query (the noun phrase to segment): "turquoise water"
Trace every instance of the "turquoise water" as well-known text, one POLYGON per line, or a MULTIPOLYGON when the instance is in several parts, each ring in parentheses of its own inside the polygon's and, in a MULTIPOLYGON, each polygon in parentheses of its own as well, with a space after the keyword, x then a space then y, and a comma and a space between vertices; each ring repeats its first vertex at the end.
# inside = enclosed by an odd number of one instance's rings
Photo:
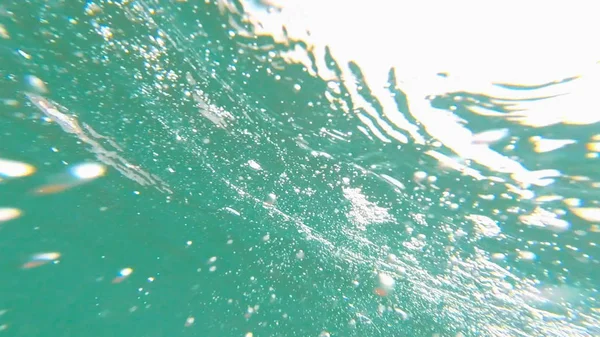
MULTIPOLYGON (((292 19, 283 38, 279 33, 287 9, 265 2, 126 1, 114 2, 31 1, 6 3, 0 7, 0 64, 0 160, 0 193, 0 245, 2 252, 0 291, 0 334, 11 336, 592 336, 599 333, 598 284, 598 174, 596 169, 600 138, 595 119, 576 113, 598 110, 586 100, 598 66, 580 77, 556 75, 552 82, 505 84, 493 87, 463 80, 453 83, 453 73, 423 66, 387 67, 389 55, 355 41, 350 49, 316 25, 320 11, 308 3, 305 10, 313 14, 312 33, 305 36, 292 19), (573 108, 567 117, 555 115, 552 107, 573 108), (573 101, 548 101, 534 97, 564 97, 573 101), (424 81, 430 69, 436 81, 424 81), (374 64, 363 55, 374 55, 374 64)), ((339 20, 329 22, 334 34, 355 34, 339 20)), ((392 48, 396 42, 386 40, 381 49, 392 48)), ((364 24, 364 35, 375 34, 364 24)))

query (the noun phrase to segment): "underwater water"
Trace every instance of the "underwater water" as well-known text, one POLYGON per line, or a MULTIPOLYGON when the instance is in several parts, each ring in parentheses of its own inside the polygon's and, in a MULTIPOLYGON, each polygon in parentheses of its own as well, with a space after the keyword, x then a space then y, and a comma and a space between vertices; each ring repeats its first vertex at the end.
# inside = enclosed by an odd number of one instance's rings
POLYGON ((599 278, 600 176, 597 169, 600 144, 598 93, 600 82, 600 45, 594 43, 600 24, 588 2, 555 3, 503 1, 484 5, 474 1, 373 2, 248 0, 94 1, 8 1, 0 5, 0 187, 0 336, 29 336, 594 336, 600 334, 599 278))

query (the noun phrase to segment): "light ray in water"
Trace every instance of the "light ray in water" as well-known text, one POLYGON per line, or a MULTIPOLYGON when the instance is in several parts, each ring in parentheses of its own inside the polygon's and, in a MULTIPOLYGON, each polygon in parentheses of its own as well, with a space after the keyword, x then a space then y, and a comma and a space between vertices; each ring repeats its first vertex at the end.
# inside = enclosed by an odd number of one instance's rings
MULTIPOLYGON (((68 114, 67 109, 59 104, 34 93, 25 93, 28 100, 55 122, 66 132, 74 135, 84 143, 90 146, 90 151, 95 154, 97 159, 106 165, 114 168, 130 179, 135 181, 142 185, 150 185, 155 187, 159 190, 171 194, 172 190, 158 177, 145 171, 138 166, 132 164, 116 152, 108 150, 101 144, 100 140, 104 140, 108 138, 99 134, 89 126, 84 123, 82 128, 75 116, 68 114)), ((110 142, 111 145, 115 144, 111 139, 110 142)), ((57 189, 61 190, 61 187, 57 185, 57 189)), ((115 150, 121 150, 117 146, 115 150)))

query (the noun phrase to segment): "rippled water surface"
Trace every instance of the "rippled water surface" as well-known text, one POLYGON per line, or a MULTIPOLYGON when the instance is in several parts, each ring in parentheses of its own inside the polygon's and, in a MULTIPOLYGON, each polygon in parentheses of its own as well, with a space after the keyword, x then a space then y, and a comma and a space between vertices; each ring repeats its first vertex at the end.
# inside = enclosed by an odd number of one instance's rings
POLYGON ((600 86, 600 24, 592 5, 582 1, 557 3, 502 1, 484 5, 475 1, 374 2, 249 0, 95 1, 52 1, 8 1, 0 5, 0 236, 2 278, 0 284, 0 335, 15 336, 594 336, 600 334, 599 280, 600 176, 597 171, 600 148, 600 113, 596 97, 600 86))

